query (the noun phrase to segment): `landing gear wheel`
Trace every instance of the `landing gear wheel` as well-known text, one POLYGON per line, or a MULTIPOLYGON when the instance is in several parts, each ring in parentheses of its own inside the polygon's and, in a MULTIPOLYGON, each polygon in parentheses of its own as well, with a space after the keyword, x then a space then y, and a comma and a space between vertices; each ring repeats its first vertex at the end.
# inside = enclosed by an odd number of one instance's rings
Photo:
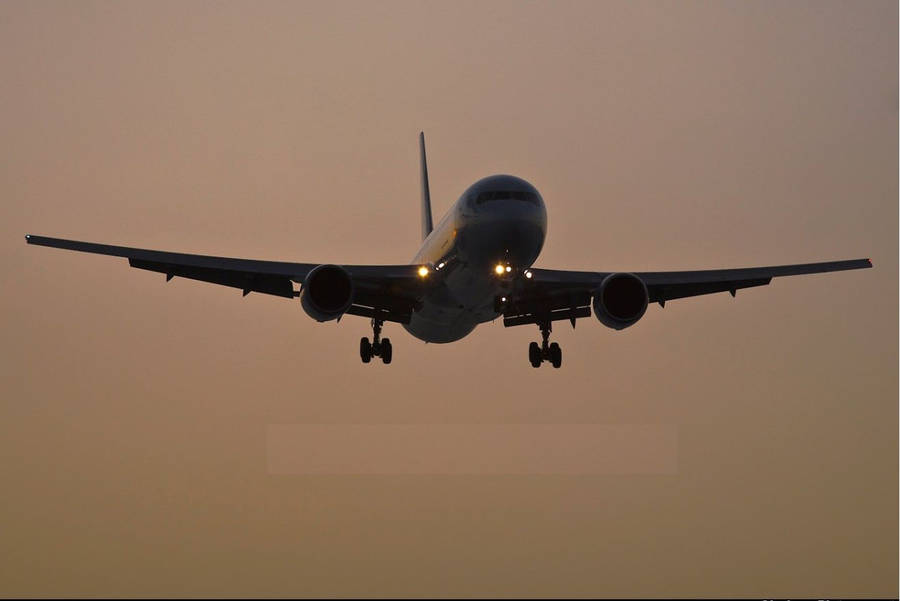
POLYGON ((373 350, 368 338, 364 337, 360 339, 360 356, 363 363, 369 363, 373 355, 373 350))
POLYGON ((541 354, 541 350, 539 345, 535 342, 531 342, 529 345, 529 361, 534 368, 540 367, 542 361, 541 354))
POLYGON ((560 346, 555 342, 550 344, 549 349, 549 358, 554 368, 560 368, 562 361, 562 354, 560 346))
POLYGON ((392 359, 392 346, 390 341, 387 337, 381 340, 381 346, 380 353, 382 360, 384 364, 390 364, 392 359))

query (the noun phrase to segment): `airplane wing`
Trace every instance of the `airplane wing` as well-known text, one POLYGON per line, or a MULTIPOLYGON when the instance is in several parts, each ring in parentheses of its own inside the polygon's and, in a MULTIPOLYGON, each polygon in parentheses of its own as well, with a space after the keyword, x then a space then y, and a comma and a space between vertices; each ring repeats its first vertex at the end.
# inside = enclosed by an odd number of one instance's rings
MULTIPOLYGON (((28 244, 127 258, 131 267, 166 274, 166 282, 177 276, 241 289, 244 295, 255 292, 290 298, 297 297, 300 293, 294 290, 293 281, 302 284, 309 272, 320 264, 314 263, 300 263, 243 259, 169 252, 68 240, 26 234, 28 244)), ((422 292, 423 285, 416 273, 417 265, 372 266, 364 265, 343 265, 352 277, 355 288, 354 301, 347 313, 371 317, 377 312, 382 320, 406 323, 422 292)))
MULTIPOLYGON (((868 268, 873 267, 870 259, 763 267, 692 271, 644 272, 630 272, 643 281, 647 288, 650 303, 657 303, 664 308, 666 301, 719 292, 730 292, 734 297, 738 289, 768 285, 774 277, 779 277, 868 268)), ((536 323, 549 315, 550 321, 564 319, 573 320, 591 315, 590 308, 593 294, 607 276, 615 272, 595 272, 531 269, 532 277, 511 295, 504 311, 504 325, 510 326, 536 323)))

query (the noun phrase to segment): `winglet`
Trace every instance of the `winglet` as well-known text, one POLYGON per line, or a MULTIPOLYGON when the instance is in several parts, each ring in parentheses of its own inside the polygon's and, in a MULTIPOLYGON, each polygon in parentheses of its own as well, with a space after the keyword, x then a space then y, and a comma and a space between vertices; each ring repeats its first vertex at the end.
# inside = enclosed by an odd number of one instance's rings
POLYGON ((420 132, 419 138, 420 146, 420 163, 421 185, 421 200, 422 222, 422 239, 424 240, 431 232, 433 227, 427 167, 424 132, 420 132))

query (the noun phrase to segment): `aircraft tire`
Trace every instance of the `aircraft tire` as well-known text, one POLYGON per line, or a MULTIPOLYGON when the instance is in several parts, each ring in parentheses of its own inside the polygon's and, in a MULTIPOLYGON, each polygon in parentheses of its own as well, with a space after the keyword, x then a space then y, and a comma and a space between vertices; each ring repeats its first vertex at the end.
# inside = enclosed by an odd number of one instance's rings
POLYGON ((392 360, 392 344, 388 338, 384 338, 381 343, 381 357, 384 364, 390 364, 392 360))
POLYGON ((542 362, 540 346, 535 342, 531 342, 529 345, 529 361, 534 368, 539 368, 542 362))
POLYGON ((554 368, 560 368, 562 361, 562 352, 560 346, 556 342, 551 343, 549 348, 550 360, 554 368))

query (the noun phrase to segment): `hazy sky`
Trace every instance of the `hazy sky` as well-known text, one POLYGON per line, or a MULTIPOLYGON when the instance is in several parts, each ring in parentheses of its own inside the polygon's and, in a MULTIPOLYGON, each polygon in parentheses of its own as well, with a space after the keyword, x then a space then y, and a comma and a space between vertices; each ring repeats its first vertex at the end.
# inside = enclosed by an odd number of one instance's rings
POLYGON ((0 449, 0 594, 51 595, 362 595, 897 596, 898 10, 896 2, 349 3, 0 2, 0 260, 3 266, 0 449), (426 345, 389 323, 395 363, 361 365, 357 339, 371 332, 365 318, 318 325, 295 302, 132 270, 124 260, 25 246, 25 232, 178 251, 311 262, 396 263, 411 259, 419 243, 417 132, 428 137, 433 204, 440 215, 473 180, 500 171, 528 178, 544 195, 551 225, 539 266, 607 270, 718 268, 871 257, 873 270, 774 280, 770 287, 655 305, 635 327, 616 333, 591 318, 553 331, 566 353, 563 369, 532 369, 525 358, 538 329, 487 324, 456 345, 426 345), (678 434, 675 474, 311 476, 270 473, 266 434, 274 427, 319 425, 657 425, 678 434))

